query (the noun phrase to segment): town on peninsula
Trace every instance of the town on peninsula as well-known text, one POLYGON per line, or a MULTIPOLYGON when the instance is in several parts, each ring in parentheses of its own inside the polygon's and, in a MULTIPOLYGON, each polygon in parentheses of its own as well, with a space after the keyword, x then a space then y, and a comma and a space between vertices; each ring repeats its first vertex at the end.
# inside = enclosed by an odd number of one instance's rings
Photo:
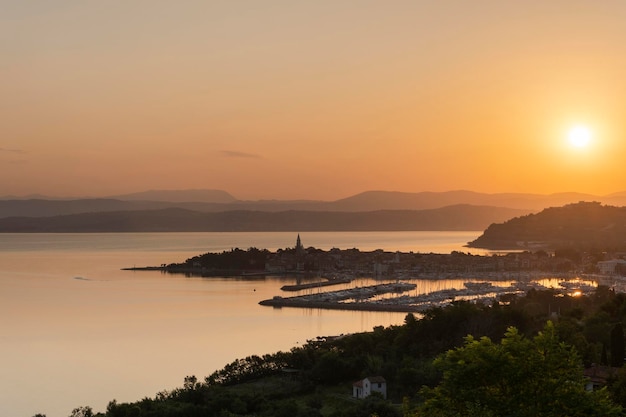
POLYGON ((561 282, 556 290, 568 294, 590 292, 599 284, 619 290, 626 285, 619 277, 626 272, 626 260, 619 258, 623 254, 582 252, 572 249, 566 249, 549 252, 544 250, 507 252, 479 255, 457 251, 446 254, 385 251, 381 249, 372 251, 361 251, 357 248, 324 250, 311 247, 305 248, 298 234, 295 246, 273 252, 264 249, 250 248, 246 250, 237 248, 219 253, 208 253, 190 258, 182 263, 164 264, 158 267, 130 268, 137 270, 158 270, 164 273, 184 274, 190 277, 282 275, 299 277, 297 284, 282 286, 282 292, 301 292, 294 296, 277 295, 259 304, 268 306, 372 311, 419 312, 460 300, 485 303, 504 300, 508 297, 525 293, 531 289, 547 289, 538 282, 544 277, 558 278, 561 282), (411 293, 417 286, 410 281, 416 279, 436 280, 461 279, 465 281, 462 288, 445 289, 425 294, 411 293), (333 291, 321 291, 323 287, 347 286, 358 277, 370 277, 379 282, 374 285, 351 287, 333 291))

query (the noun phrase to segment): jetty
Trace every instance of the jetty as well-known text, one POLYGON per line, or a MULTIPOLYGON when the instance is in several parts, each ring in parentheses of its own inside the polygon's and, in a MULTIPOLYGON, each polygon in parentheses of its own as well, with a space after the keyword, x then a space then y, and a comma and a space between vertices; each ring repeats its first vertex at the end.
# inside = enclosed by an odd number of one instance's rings
POLYGON ((380 300, 368 301, 379 296, 392 293, 399 294, 412 290, 416 288, 416 284, 401 282, 374 285, 343 290, 333 291, 316 294, 288 297, 276 296, 270 299, 259 302, 260 305, 277 307, 290 307, 368 311, 381 311, 410 312, 419 311, 413 306, 404 305, 391 302, 386 304, 380 300))
POLYGON ((318 288, 337 285, 342 284, 348 284, 352 282, 350 278, 328 278, 327 281, 322 281, 302 284, 288 285, 281 286, 281 290, 291 292, 309 289, 318 288))

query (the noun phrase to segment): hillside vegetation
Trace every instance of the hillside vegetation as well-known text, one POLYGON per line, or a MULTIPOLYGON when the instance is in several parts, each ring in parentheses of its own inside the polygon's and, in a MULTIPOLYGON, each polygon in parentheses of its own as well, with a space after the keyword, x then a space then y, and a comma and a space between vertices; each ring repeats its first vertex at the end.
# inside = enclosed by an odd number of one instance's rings
POLYGON ((550 207, 538 213, 514 218, 503 223, 490 225, 481 236, 469 244, 470 247, 493 249, 525 249, 542 248, 551 249, 570 248, 591 250, 600 248, 604 250, 619 251, 626 250, 626 207, 605 206, 597 202, 581 202, 560 207, 550 207))
MULTIPOLYGON (((504 303, 490 306, 457 301, 449 307, 429 310, 421 320, 409 313, 403 325, 374 328, 372 332, 316 339, 289 351, 243 358, 230 364, 201 380, 192 375, 184 378, 182 387, 131 403, 110 402, 106 411, 97 415, 109 417, 144 416, 216 416, 354 417, 479 416, 623 416, 622 406, 626 405, 626 373, 621 368, 624 361, 624 335, 622 324, 626 318, 626 296, 615 293, 606 287, 598 287, 595 293, 581 297, 559 296, 554 292, 530 290, 525 296, 513 296, 504 303), (388 400, 374 394, 364 400, 352 399, 352 382, 368 376, 383 376, 388 383, 388 400), (586 392, 583 368, 602 363, 612 372, 605 389, 586 392)), ((74 410, 73 416, 93 416, 93 412, 87 405, 74 410)))

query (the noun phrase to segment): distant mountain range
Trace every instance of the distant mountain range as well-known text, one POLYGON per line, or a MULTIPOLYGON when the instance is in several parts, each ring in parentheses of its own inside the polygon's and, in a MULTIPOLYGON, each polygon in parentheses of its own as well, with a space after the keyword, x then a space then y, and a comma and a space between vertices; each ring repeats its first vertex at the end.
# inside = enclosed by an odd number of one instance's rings
POLYGON ((190 190, 152 190, 141 192, 112 196, 107 198, 128 201, 154 201, 173 202, 177 203, 188 202, 217 203, 221 204, 237 202, 237 199, 227 192, 222 190, 198 189, 192 189, 190 190))
POLYGON ((0 201, 7 200, 63 200, 67 201, 72 200, 111 200, 134 201, 151 201, 174 202, 193 202, 216 203, 230 203, 238 201, 237 199, 227 192, 222 190, 202 189, 189 189, 187 190, 151 190, 140 192, 102 197, 69 197, 47 196, 39 194, 34 194, 23 196, 8 195, 6 196, 0 196, 0 201))
POLYGON ((407 193, 403 192, 370 191, 334 201, 296 200, 265 200, 251 201, 239 200, 222 190, 153 190, 144 192, 114 196, 109 198, 64 199, 44 198, 0 198, 0 231, 117 231, 137 231, 238 230, 242 231, 265 230, 482 230, 490 224, 539 211, 545 208, 585 201, 597 201, 605 204, 619 206, 626 205, 626 192, 602 196, 574 193, 563 193, 546 195, 509 193, 489 194, 465 191, 407 193))
POLYGON ((366 212, 287 211, 281 212, 245 211, 238 210, 208 213, 178 208, 148 210, 95 212, 47 217, 9 217, 0 219, 0 232, 41 232, 45 233, 96 232, 226 232, 253 231, 370 231, 469 230, 473 231, 484 230, 489 224, 527 213, 526 211, 506 208, 464 205, 455 205, 436 209, 422 210, 385 210, 366 212))
POLYGON ((602 196, 577 193, 561 193, 548 195, 512 193, 486 194, 468 191, 426 192, 413 193, 382 191, 369 191, 346 198, 333 201, 299 200, 260 200, 252 201, 238 200, 229 193, 219 190, 154 190, 144 192, 101 198, 67 199, 43 198, 32 199, 14 198, 0 198, 0 217, 19 216, 43 217, 47 216, 93 212, 137 210, 150 210, 177 207, 195 211, 214 212, 237 210, 266 211, 330 211, 363 212, 381 210, 415 210, 432 209, 461 204, 502 207, 536 212, 548 207, 560 206, 581 201, 596 201, 609 205, 626 206, 626 192, 602 196))
POLYGON ((543 248, 552 250, 562 248, 571 248, 602 251, 626 251, 626 207, 604 206, 599 203, 587 202, 581 202, 560 207, 548 208, 536 214, 531 214, 511 219, 503 223, 495 223, 489 226, 479 238, 469 244, 468 246, 495 250, 520 249, 536 249, 543 248))

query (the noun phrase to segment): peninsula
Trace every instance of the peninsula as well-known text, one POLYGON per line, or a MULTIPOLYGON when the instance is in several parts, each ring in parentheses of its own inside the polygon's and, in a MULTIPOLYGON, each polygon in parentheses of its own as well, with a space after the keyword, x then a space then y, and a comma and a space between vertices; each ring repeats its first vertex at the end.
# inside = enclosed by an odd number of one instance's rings
MULTIPOLYGON (((353 310, 418 312, 459 299, 493 301, 507 294, 518 294, 538 286, 532 280, 542 277, 559 277, 566 280, 593 273, 597 281, 601 275, 626 274, 626 261, 619 259, 620 254, 599 250, 593 251, 568 248, 549 252, 544 250, 503 253, 485 256, 455 251, 448 254, 380 251, 365 251, 334 248, 328 251, 311 247, 305 248, 298 234, 294 248, 279 249, 274 252, 264 249, 251 248, 244 250, 236 248, 218 253, 207 253, 189 258, 185 262, 144 268, 128 268, 135 270, 158 270, 164 273, 181 274, 192 277, 264 275, 292 275, 307 276, 307 281, 281 287, 283 291, 302 291, 318 289, 317 293, 300 294, 290 297, 277 296, 259 303, 267 306, 353 310), (409 294, 415 285, 407 281, 413 279, 467 279, 463 288, 427 294, 409 294), (365 277, 380 280, 380 284, 363 287, 349 288, 352 278, 365 277), (341 285, 345 287, 335 291, 320 292, 320 288, 341 285), (501 285, 491 285, 495 281, 514 282, 501 285)), ((574 288, 566 282, 562 282, 563 290, 589 291, 588 284, 577 281, 574 288)))

